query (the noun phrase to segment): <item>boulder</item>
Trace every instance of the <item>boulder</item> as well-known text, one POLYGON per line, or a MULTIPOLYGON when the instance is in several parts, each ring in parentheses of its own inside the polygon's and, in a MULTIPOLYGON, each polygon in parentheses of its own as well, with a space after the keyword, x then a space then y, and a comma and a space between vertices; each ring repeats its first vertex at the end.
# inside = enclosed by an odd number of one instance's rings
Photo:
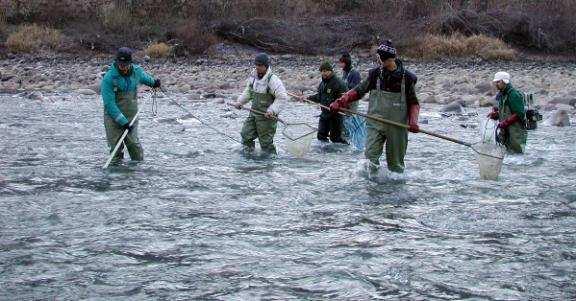
POLYGON ((574 106, 576 103, 576 99, 569 97, 556 97, 549 101, 549 103, 554 104, 562 104, 574 106))
POLYGON ((475 85, 475 88, 478 93, 484 94, 489 92, 493 90, 493 86, 489 83, 485 82, 478 83, 480 84, 475 85))
POLYGON ((37 91, 33 91, 35 92, 28 93, 24 96, 27 98, 33 100, 41 100, 43 99, 43 95, 39 92, 37 91))
POLYGON ((87 95, 95 95, 98 93, 92 89, 88 88, 81 88, 83 89, 79 89, 76 91, 78 94, 87 95))
POLYGON ((549 124, 553 126, 561 127, 570 126, 570 122, 569 113, 567 110, 560 109, 553 112, 549 120, 549 124))
POLYGON ((496 101, 492 98, 480 97, 478 105, 481 107, 493 107, 497 105, 496 101))
POLYGON ((429 93, 431 94, 423 94, 420 98, 421 102, 424 103, 437 103, 438 100, 437 99, 435 94, 429 93))
POLYGON ((463 113, 463 108, 461 102, 457 100, 455 100, 443 106, 440 110, 442 112, 463 113))

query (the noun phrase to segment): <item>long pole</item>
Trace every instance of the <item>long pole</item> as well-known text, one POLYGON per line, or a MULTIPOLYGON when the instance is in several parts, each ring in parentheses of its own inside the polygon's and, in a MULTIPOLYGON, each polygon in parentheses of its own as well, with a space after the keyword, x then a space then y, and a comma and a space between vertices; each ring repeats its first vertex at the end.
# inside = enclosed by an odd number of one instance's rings
MULTIPOLYGON (((408 125, 389 120, 375 116, 366 114, 359 112, 354 111, 343 108, 339 109, 348 114, 353 114, 386 124, 395 126, 406 129, 410 129, 408 125)), ((472 147, 472 144, 450 137, 439 134, 422 129, 420 129, 419 132, 435 137, 442 139, 462 145, 472 147)), ((324 109, 330 110, 330 107, 317 103, 313 103, 324 109)), ((289 95, 302 99, 303 98, 293 93, 289 93, 289 95)))
MULTIPOLYGON (((105 164, 104 163, 103 169, 107 169, 109 166, 113 158, 117 152, 124 141, 124 140, 128 134, 129 130, 124 130, 124 131, 120 138, 116 144, 113 150, 105 164)), ((129 124, 129 126, 133 126, 134 123, 137 119, 140 112, 140 108, 136 113, 133 118, 129 124)))

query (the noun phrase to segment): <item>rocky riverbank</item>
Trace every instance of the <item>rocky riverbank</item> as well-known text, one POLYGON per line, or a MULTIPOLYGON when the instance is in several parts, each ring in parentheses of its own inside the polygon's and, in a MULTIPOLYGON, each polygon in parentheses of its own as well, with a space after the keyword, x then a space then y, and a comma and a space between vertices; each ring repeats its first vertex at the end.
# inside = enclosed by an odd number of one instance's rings
MULTIPOLYGON (((496 92, 490 82, 495 71, 504 70, 511 73, 514 85, 524 92, 534 93, 534 98, 542 111, 562 110, 572 117, 576 112, 576 86, 574 65, 560 62, 547 63, 533 62, 510 62, 500 63, 479 61, 457 62, 406 62, 406 66, 418 75, 417 91, 423 106, 446 112, 458 113, 470 108, 491 106, 496 92)), ((5 93, 20 94, 30 99, 43 100, 64 99, 73 97, 90 98, 98 98, 100 81, 111 61, 111 57, 102 56, 88 59, 15 57, 0 61, 0 92, 5 93)), ((150 61, 140 58, 140 64, 150 73, 162 79, 164 87, 169 91, 183 94, 190 101, 222 101, 235 99, 242 89, 252 67, 252 53, 239 53, 231 54, 229 50, 226 55, 182 61, 150 61)), ((312 93, 320 80, 318 65, 325 58, 312 56, 280 55, 273 57, 273 69, 283 80, 288 90, 312 93)), ((357 67, 365 78, 369 69, 374 66, 368 55, 362 55, 357 67)))

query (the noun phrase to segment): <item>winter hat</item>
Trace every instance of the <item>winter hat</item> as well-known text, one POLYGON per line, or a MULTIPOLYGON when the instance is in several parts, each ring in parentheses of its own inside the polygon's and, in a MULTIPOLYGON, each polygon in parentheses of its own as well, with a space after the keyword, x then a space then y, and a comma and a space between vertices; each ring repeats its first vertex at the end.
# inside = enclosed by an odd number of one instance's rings
POLYGON ((255 60, 255 64, 258 65, 263 65, 267 67, 269 67, 270 63, 270 59, 269 56, 265 53, 260 53, 256 55, 255 60))
POLYGON ((500 71, 501 72, 497 72, 494 77, 493 82, 502 81, 507 84, 510 82, 510 74, 506 72, 500 71))
POLYGON ((351 66, 352 62, 352 60, 351 55, 347 52, 343 52, 339 60, 339 61, 344 63, 348 66, 351 66))
POLYGON ((319 70, 322 71, 333 71, 333 67, 331 62, 329 61, 324 61, 320 66, 319 70))
POLYGON ((127 47, 122 47, 117 50, 116 58, 116 62, 120 64, 125 65, 132 63, 132 49, 131 49, 127 47))
POLYGON ((377 52, 380 57, 382 61, 386 60, 390 58, 395 58, 397 53, 395 48, 390 40, 386 40, 385 42, 378 47, 377 52))

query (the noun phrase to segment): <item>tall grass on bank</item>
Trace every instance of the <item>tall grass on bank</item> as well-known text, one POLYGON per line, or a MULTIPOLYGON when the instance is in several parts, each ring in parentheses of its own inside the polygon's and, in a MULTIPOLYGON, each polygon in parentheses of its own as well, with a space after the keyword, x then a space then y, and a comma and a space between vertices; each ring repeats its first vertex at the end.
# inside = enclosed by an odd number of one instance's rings
POLYGON ((60 31, 46 27, 41 26, 34 24, 29 25, 21 25, 14 33, 10 34, 6 42, 6 45, 11 52, 18 53, 27 53, 38 50, 42 48, 56 49, 60 45, 62 37, 60 31))
POLYGON ((125 32, 129 30, 131 26, 134 26, 133 22, 135 21, 133 18, 131 8, 128 3, 118 3, 115 2, 111 3, 102 5, 99 9, 99 18, 102 24, 107 30, 112 31, 118 31, 125 32))
POLYGON ((412 46, 406 47, 406 55, 413 57, 427 60, 447 58, 479 57, 488 60, 511 60, 515 59, 517 55, 516 51, 500 39, 481 35, 477 35, 465 36, 461 34, 443 35, 438 35, 428 34, 421 37, 416 38, 412 46))

